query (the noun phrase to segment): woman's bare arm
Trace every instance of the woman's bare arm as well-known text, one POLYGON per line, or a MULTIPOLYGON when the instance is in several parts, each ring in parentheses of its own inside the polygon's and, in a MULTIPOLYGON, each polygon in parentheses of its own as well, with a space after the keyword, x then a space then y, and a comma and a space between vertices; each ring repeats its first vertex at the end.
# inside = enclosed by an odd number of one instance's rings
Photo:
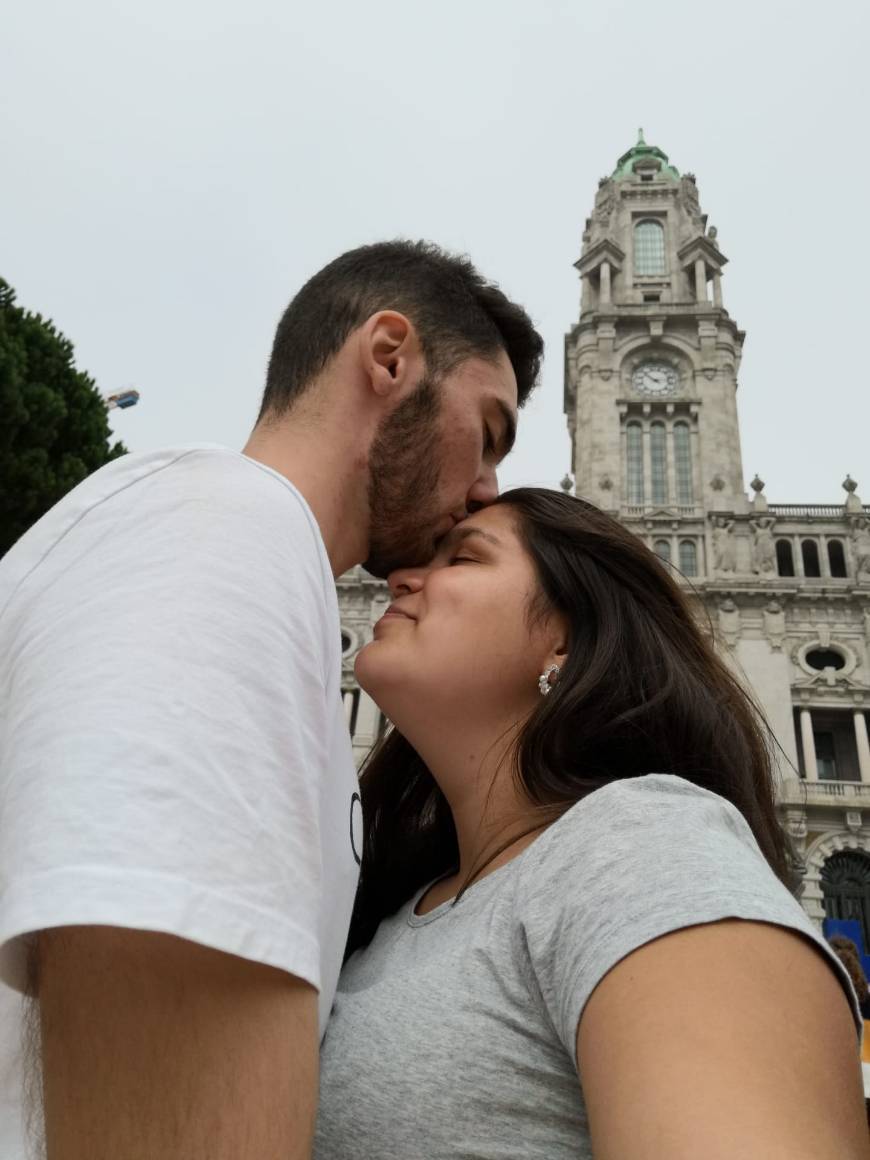
POLYGON ((585 1007, 577 1033, 577 1056, 596 1160, 783 1160, 866 1160, 870 1155, 858 1047, 848 1002, 830 967, 807 939, 787 929, 758 922, 727 920, 684 929, 649 943, 622 960, 603 978, 585 1007))

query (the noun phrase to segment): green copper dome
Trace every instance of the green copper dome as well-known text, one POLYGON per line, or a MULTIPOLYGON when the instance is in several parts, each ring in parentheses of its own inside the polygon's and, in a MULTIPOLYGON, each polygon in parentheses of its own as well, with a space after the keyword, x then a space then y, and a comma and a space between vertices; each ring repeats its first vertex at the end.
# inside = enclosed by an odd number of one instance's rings
POLYGON ((612 176, 615 181, 630 178, 634 175, 634 168, 638 161, 649 159, 655 159, 662 163, 658 175, 673 180, 679 179, 679 174, 676 168, 670 165, 666 154, 655 146, 647 145, 643 137, 643 129, 639 130, 637 143, 620 157, 612 176))

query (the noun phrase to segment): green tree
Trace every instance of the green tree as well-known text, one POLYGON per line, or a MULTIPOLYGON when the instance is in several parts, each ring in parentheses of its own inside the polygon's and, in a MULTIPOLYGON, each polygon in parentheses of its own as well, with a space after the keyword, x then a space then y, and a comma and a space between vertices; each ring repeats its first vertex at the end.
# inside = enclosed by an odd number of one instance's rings
POLYGON ((93 379, 74 366, 73 346, 49 321, 16 305, 13 289, 0 277, 0 555, 65 494, 100 466, 127 452, 120 441, 110 446, 110 431, 106 407, 93 379))

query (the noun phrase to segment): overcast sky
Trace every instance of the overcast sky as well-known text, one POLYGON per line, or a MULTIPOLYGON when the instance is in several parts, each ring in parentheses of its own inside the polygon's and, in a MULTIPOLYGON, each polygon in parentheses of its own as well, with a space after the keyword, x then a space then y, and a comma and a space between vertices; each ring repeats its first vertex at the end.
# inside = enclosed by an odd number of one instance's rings
POLYGON ((196 439, 241 446, 255 417, 274 326, 288 300, 307 277, 347 247, 392 236, 425 237, 465 253, 527 307, 545 335, 548 353, 542 388, 527 412, 501 481, 557 484, 570 464, 562 405, 563 337, 579 314, 579 240, 598 182, 643 129, 679 170, 696 173, 703 207, 730 262, 723 281, 724 304, 747 334, 739 391, 745 476, 762 473, 770 500, 838 502, 847 470, 870 503, 870 376, 865 355, 870 259, 867 63, 870 22, 866 0, 686 2, 548 0, 445 0, 396 4, 201 0, 51 2, 4 5, 0 59, 0 161, 3 165, 0 272, 16 289, 20 303, 55 319, 104 394, 132 385, 142 393, 140 406, 113 415, 116 432, 133 451, 196 439))

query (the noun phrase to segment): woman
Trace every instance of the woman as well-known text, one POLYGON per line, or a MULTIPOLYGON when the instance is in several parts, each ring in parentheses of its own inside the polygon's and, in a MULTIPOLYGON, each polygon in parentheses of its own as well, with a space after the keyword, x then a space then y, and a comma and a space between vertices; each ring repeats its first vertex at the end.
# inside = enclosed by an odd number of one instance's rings
POLYGON ((746 696, 707 642, 679 588, 641 542, 596 508, 556 492, 519 488, 454 529, 429 567, 399 571, 389 578, 394 601, 356 662, 357 677, 396 726, 361 777, 366 833, 361 880, 346 962, 323 1050, 317 1160, 441 1158, 734 1158, 810 1157, 820 1160, 867 1157, 867 1140, 855 1030, 862 1027, 847 974, 788 890, 793 874, 788 843, 776 820, 767 743, 746 696))

